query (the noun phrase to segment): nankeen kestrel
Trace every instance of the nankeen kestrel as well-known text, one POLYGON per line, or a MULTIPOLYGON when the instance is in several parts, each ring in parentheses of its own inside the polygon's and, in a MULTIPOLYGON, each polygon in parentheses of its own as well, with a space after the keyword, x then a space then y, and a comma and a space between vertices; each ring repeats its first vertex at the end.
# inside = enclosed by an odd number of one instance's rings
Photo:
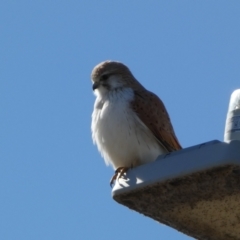
POLYGON ((110 182, 111 186, 114 181, 120 177, 130 168, 154 161, 159 155, 181 149, 181 146, 176 136, 166 109, 162 101, 153 93, 144 88, 135 78, 127 66, 119 62, 113 61, 106 61, 97 65, 92 71, 91 78, 93 83, 92 87, 96 96, 92 118, 91 128, 92 132, 92 137, 107 165, 111 164, 116 171, 110 182))

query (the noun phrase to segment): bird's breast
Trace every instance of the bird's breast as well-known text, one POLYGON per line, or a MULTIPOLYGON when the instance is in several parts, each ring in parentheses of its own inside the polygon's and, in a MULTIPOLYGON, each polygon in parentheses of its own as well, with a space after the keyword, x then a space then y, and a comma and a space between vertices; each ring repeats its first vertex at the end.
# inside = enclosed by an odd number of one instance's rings
POLYGON ((97 98, 94 106, 94 110, 92 116, 92 137, 102 155, 105 160, 106 164, 111 164, 115 169, 119 167, 128 167, 140 165, 147 162, 153 161, 164 151, 152 133, 138 117, 136 113, 131 109, 130 103, 134 98, 134 93, 132 89, 126 89, 121 91, 113 91, 103 98, 97 98))

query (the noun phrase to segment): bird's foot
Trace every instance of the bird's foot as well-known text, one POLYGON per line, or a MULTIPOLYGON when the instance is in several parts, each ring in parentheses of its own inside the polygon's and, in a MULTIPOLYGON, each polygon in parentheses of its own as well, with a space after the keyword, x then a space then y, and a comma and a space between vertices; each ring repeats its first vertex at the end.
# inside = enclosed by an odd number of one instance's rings
POLYGON ((113 183, 124 175, 124 173, 126 173, 129 168, 130 167, 120 167, 115 170, 115 174, 113 176, 110 181, 110 185, 112 188, 113 183), (119 173, 119 177, 118 175, 119 173))

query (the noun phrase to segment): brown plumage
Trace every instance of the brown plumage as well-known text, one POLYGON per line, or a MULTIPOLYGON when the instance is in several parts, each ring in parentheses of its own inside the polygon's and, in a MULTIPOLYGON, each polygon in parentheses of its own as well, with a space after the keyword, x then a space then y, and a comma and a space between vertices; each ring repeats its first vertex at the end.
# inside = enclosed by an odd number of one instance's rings
POLYGON ((171 152, 176 150, 180 150, 182 148, 174 132, 169 116, 165 107, 162 101, 154 94, 144 89, 144 90, 135 91, 135 99, 131 103, 132 108, 136 112, 138 116, 146 125, 153 133, 156 138, 157 138, 159 142, 167 151, 171 152))

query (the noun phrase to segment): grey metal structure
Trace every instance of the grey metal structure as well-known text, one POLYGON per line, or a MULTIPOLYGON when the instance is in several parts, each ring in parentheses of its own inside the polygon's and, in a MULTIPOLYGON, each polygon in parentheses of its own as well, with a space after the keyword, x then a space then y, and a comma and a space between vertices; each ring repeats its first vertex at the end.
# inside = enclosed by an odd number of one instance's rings
POLYGON ((125 176, 117 181, 112 191, 112 196, 117 202, 126 206, 155 220, 172 227, 184 233, 197 239, 216 240, 227 240, 240 239, 240 141, 233 141, 229 143, 221 142, 217 140, 202 144, 169 154, 161 156, 154 162, 137 167, 129 170, 125 176))

